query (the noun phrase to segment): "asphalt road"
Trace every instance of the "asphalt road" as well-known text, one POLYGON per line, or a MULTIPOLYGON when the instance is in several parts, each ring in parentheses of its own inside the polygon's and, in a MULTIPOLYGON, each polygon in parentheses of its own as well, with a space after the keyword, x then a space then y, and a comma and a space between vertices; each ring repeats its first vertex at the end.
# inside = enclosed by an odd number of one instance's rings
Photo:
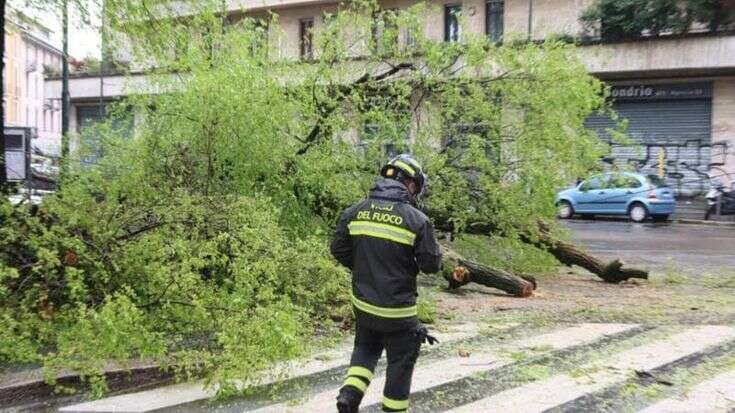
POLYGON ((677 267, 685 268, 689 271, 715 271, 722 270, 735 273, 735 226, 719 226, 666 223, 656 224, 652 223, 640 224, 625 222, 586 220, 572 220, 563 222, 570 230, 574 241, 587 247, 590 252, 609 258, 620 258, 629 264, 645 265, 655 268, 677 267))

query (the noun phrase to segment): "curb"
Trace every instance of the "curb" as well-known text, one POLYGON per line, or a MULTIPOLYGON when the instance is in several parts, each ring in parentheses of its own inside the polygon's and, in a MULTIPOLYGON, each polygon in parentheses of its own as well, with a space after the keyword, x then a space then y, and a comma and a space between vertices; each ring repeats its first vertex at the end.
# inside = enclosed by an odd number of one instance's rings
MULTIPOLYGON (((724 221, 702 220, 687 218, 672 218, 667 221, 656 223, 652 221, 643 222, 642 224, 674 224, 697 225, 731 227, 735 227, 735 221, 724 221)), ((604 216, 596 216, 592 219, 578 218, 559 220, 563 222, 593 222, 597 221, 614 222, 632 222, 626 217, 604 216)))
POLYGON ((735 221, 715 221, 707 220, 709 221, 692 219, 680 218, 682 219, 673 219, 672 222, 683 224, 696 225, 720 226, 735 227, 735 221))
MULTIPOLYGON (((129 369, 117 369, 103 372, 108 386, 108 394, 134 389, 144 386, 166 384, 172 382, 174 378, 174 372, 162 372, 159 365, 146 366, 129 369)), ((31 380, 6 386, 0 388, 0 405, 4 408, 13 407, 28 404, 37 404, 58 398, 59 394, 55 393, 55 386, 47 384, 44 380, 31 380)), ((57 377, 57 384, 73 388, 79 393, 83 392, 89 387, 82 382, 79 374, 71 374, 57 377)))

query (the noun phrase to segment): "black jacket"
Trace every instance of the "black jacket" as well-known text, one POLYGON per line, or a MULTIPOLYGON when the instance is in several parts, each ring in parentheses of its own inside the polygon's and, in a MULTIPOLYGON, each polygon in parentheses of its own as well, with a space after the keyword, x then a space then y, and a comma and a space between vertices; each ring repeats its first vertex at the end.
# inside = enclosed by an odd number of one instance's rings
POLYGON ((367 316, 373 320, 398 321, 405 319, 415 319, 417 290, 416 277, 418 272, 434 273, 440 270, 441 251, 433 233, 433 228, 427 216, 411 205, 413 199, 403 184, 393 179, 380 179, 372 189, 368 198, 347 209, 339 220, 331 247, 332 254, 341 263, 352 270, 352 300, 358 316, 367 316))

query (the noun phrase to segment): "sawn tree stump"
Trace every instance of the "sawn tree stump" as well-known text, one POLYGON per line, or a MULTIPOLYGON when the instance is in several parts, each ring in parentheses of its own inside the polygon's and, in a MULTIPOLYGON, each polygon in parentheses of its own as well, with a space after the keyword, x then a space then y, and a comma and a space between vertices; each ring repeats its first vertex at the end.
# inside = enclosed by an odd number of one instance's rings
POLYGON ((516 275, 504 270, 483 265, 466 259, 454 251, 444 247, 443 250, 444 256, 442 266, 442 275, 449 283, 449 288, 453 289, 458 288, 471 282, 502 290, 516 297, 528 297, 532 295, 533 291, 536 287, 536 283, 534 278, 526 275, 520 276, 516 275), (459 265, 466 267, 469 271, 469 275, 464 281, 460 282, 456 281, 452 276, 453 269, 459 265))

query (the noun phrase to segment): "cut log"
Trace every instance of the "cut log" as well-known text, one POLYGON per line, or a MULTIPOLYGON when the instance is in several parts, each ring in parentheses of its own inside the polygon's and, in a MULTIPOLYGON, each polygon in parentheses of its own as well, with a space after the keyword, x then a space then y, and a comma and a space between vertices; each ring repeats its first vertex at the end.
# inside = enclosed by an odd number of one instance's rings
POLYGON ((442 268, 442 275, 449 283, 449 289, 458 288, 471 282, 477 283, 485 286, 498 289, 517 297, 530 297, 536 286, 535 278, 526 275, 522 276, 515 275, 509 272, 504 270, 483 265, 466 259, 454 251, 445 247, 442 268), (459 265, 466 267, 469 271, 469 276, 462 282, 455 281, 452 275, 453 269, 459 265))

